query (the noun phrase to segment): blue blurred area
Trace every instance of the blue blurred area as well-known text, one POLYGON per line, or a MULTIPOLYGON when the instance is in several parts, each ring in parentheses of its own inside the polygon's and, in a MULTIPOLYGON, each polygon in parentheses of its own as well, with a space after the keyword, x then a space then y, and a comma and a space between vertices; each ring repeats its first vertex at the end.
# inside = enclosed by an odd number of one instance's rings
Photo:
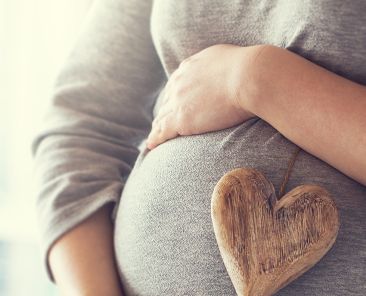
POLYGON ((42 265, 38 248, 36 244, 20 242, 16 242, 0 241, 0 296, 21 296, 25 295, 50 296, 57 295, 56 286, 47 280, 45 272, 42 265))

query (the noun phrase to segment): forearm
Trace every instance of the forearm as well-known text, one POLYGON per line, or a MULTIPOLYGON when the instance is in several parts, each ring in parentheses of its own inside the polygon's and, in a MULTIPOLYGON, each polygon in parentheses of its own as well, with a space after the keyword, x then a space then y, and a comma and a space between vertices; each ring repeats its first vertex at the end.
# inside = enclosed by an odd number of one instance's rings
POLYGON ((305 150, 323 160, 347 175, 365 185, 366 185, 366 88, 358 84, 337 75, 301 57, 286 50, 270 46, 261 49, 252 67, 251 85, 242 85, 242 93, 250 91, 250 96, 240 96, 250 111, 266 121, 290 140, 305 150))
POLYGON ((123 295, 115 263, 113 244, 113 226, 110 220, 109 215, 111 209, 109 205, 99 210, 79 225, 60 238, 52 247, 49 258, 52 271, 57 285, 62 295, 94 296, 101 295, 119 296, 123 295))

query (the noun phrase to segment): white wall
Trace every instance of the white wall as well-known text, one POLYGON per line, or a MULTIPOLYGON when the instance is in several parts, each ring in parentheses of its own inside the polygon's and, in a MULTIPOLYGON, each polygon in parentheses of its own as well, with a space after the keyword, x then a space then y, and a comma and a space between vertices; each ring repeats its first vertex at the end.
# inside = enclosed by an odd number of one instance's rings
POLYGON ((50 283, 46 281, 43 264, 36 255, 38 248, 36 223, 34 208, 34 190, 32 182, 33 164, 31 153, 31 140, 41 124, 41 120, 50 95, 54 78, 59 68, 66 57, 78 33, 78 29, 92 0, 0 0, 0 295, 52 295, 50 288, 50 283))
MULTIPOLYGON (((40 126, 43 113, 47 103, 55 75, 71 47, 77 35, 79 27, 91 1, 84 0, 0 0, 0 125, 0 154, 0 179, 0 215, 2 206, 21 206, 24 215, 31 215, 30 208, 33 202, 31 177, 33 168, 30 147, 30 143, 34 134, 40 126)), ((0 236, 5 223, 4 219, 0 219, 0 236)))

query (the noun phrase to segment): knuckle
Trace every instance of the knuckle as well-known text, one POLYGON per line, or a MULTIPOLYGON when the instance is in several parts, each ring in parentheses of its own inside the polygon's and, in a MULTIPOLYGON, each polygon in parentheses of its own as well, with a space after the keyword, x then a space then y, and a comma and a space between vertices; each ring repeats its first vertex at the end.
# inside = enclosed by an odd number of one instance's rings
POLYGON ((172 82, 172 81, 174 82, 179 80, 182 76, 182 74, 179 69, 178 69, 174 71, 171 75, 169 80, 172 82))
POLYGON ((160 122, 160 127, 161 131, 164 131, 168 129, 169 128, 169 124, 167 119, 165 116, 160 122))
POLYGON ((172 97, 177 98, 181 97, 185 94, 185 90, 184 88, 180 86, 177 86, 172 89, 172 94, 171 92, 172 97))
POLYGON ((157 116, 155 119, 154 117, 154 120, 152 122, 152 127, 155 127, 157 124, 159 120, 157 116))
POLYGON ((185 105, 181 105, 183 106, 179 106, 177 111, 178 119, 181 122, 187 121, 189 116, 189 108, 185 105))
POLYGON ((184 59, 180 62, 179 67, 180 67, 185 65, 191 61, 192 57, 189 57, 184 59))

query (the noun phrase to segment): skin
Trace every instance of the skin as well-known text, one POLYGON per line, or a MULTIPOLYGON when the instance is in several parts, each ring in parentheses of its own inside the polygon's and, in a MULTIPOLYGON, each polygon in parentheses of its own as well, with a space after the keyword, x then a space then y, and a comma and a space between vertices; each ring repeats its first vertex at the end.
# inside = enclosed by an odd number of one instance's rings
POLYGON ((67 232, 57 240, 50 250, 49 259, 50 266, 58 288, 59 295, 64 296, 98 296, 102 295, 115 296, 124 296, 122 286, 120 282, 115 261, 113 245, 113 225, 110 219, 111 206, 107 204, 74 228, 67 232))
POLYGON ((162 143, 177 136, 198 134, 227 128, 243 122, 254 116, 258 116, 270 124, 291 141, 303 149, 329 164, 354 180, 366 186, 366 87, 335 74, 285 49, 270 45, 262 45, 243 47, 227 44, 219 44, 207 48, 184 61, 169 79, 163 103, 152 125, 152 129, 147 140, 147 147, 152 150, 162 143))
MULTIPOLYGON (((219 44, 208 48, 183 61, 179 67, 170 77, 167 85, 165 101, 155 119, 147 142, 148 148, 153 149, 168 140, 181 135, 192 135, 227 128, 243 122, 254 116, 264 119, 290 140, 357 181, 366 186, 366 87, 350 81, 314 64, 303 58, 284 49, 267 45, 244 47, 225 44, 219 44)), ((123 295, 115 263, 113 244, 113 227, 109 217, 111 208, 104 207, 61 237, 50 250, 50 264, 57 284, 62 295, 79 295, 83 296, 106 295, 123 295)))

